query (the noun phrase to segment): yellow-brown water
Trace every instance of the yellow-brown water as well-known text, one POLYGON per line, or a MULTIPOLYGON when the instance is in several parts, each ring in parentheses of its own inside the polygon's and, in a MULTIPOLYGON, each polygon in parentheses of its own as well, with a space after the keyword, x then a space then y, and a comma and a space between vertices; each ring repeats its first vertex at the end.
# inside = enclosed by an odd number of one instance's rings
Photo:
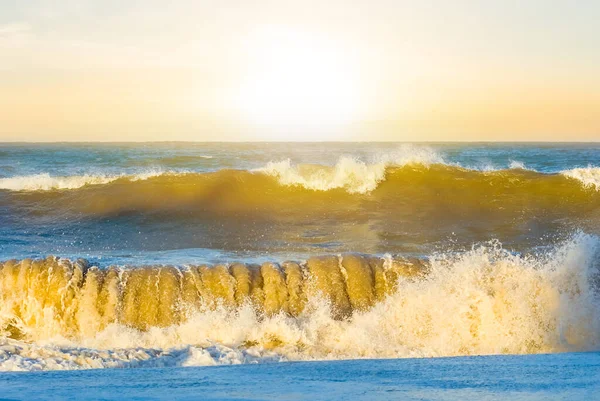
MULTIPOLYGON (((600 224, 600 191, 564 174, 548 174, 519 169, 485 172, 444 165, 389 167, 376 165, 355 170, 348 168, 341 175, 339 167, 304 166, 291 173, 285 169, 262 171, 222 170, 210 173, 163 174, 142 179, 129 177, 117 178, 110 182, 69 189, 5 192, 2 201, 24 224, 51 225, 57 230, 65 223, 77 222, 77 226, 65 230, 82 229, 93 232, 93 237, 85 239, 89 246, 116 247, 127 240, 135 248, 145 249, 214 248, 237 252, 243 250, 271 253, 284 251, 291 255, 319 251, 382 253, 390 251, 424 253, 434 244, 469 246, 474 242, 495 238, 516 249, 524 250, 541 244, 539 238, 545 235, 563 235, 575 229, 596 233, 600 224), (147 234, 144 240, 137 238, 141 228, 147 234)), ((70 244, 53 251, 62 253, 70 244)))
POLYGON ((596 237, 580 234, 543 255, 515 256, 493 243, 459 255, 435 255, 427 261, 411 259, 349 254, 311 258, 303 262, 265 263, 261 265, 227 264, 213 266, 106 268, 89 267, 84 260, 74 262, 56 258, 4 262, 0 270, 1 324, 4 336, 20 341, 15 353, 26 356, 34 352, 58 352, 51 349, 28 348, 27 343, 87 347, 113 352, 121 348, 175 348, 192 345, 199 347, 219 346, 262 355, 276 354, 288 359, 462 355, 498 353, 529 353, 591 350, 600 345, 600 305, 598 295, 598 243, 596 237))
POLYGON ((0 283, 2 307, 5 316, 4 329, 11 337, 21 338, 59 335, 69 337, 93 334, 104 329, 108 324, 116 323, 143 330, 153 327, 165 327, 182 323, 191 315, 198 312, 219 307, 234 308, 249 304, 261 315, 270 316, 281 313, 294 317, 301 316, 310 297, 321 296, 330 302, 334 316, 338 318, 349 317, 353 311, 364 311, 393 292, 399 276, 417 278, 426 273, 427 262, 417 259, 390 259, 349 254, 341 256, 314 257, 301 264, 291 262, 248 265, 237 263, 229 265, 173 267, 141 267, 100 269, 84 260, 72 261, 54 257, 38 260, 7 261, 0 265, 0 283))
POLYGON ((455 213, 464 213, 474 207, 481 212, 494 210, 498 212, 551 210, 557 208, 566 213, 584 212, 597 207, 600 194, 593 185, 587 187, 577 180, 561 174, 548 174, 516 169, 484 172, 443 165, 426 166, 412 165, 399 168, 389 167, 371 176, 347 174, 339 185, 334 186, 327 183, 335 178, 335 170, 320 166, 306 166, 301 169, 306 180, 298 182, 272 174, 239 170, 222 170, 211 173, 192 173, 164 174, 141 179, 133 177, 116 178, 106 183, 87 185, 69 190, 25 191, 12 192, 8 198, 14 202, 39 202, 43 214, 43 206, 60 210, 93 215, 109 215, 127 212, 152 212, 177 211, 193 213, 252 213, 291 212, 304 213, 315 210, 330 210, 342 206, 355 211, 368 212, 381 207, 398 214, 410 211, 431 210, 443 215, 456 206, 455 213))
POLYGON ((410 357, 597 350, 600 345, 600 303, 598 291, 598 235, 600 231, 600 148, 576 145, 442 145, 402 147, 388 154, 389 144, 139 144, 0 146, 0 261, 0 344, 0 370, 74 369, 100 367, 196 365, 291 360, 410 357))

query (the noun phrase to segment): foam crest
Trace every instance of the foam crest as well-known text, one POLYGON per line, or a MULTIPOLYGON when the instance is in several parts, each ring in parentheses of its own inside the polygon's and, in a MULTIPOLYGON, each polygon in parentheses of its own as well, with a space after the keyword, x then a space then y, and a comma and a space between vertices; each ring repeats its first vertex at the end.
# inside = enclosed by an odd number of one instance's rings
POLYGON ((5 262, 0 272, 1 322, 5 338, 0 347, 1 369, 63 369, 136 366, 181 365, 329 359, 419 357, 464 355, 544 353, 594 350, 600 348, 600 300, 598 296, 598 238, 580 233, 546 254, 517 256, 492 243, 461 254, 432 255, 428 263, 388 256, 383 258, 353 254, 312 258, 302 263, 247 265, 189 266, 184 269, 165 267, 102 270, 88 267, 83 261, 73 262, 52 258, 41 261, 5 262))
POLYGON ((511 160, 509 165, 509 169, 516 169, 525 170, 529 170, 525 165, 525 163, 520 161, 512 160, 511 160))
POLYGON ((45 191, 61 189, 74 189, 82 187, 86 185, 96 185, 109 183, 119 178, 118 176, 96 176, 90 175, 76 176, 54 177, 46 173, 33 175, 12 177, 0 179, 0 189, 4 189, 16 191, 30 191, 43 190, 45 191))
POLYGON ((307 165, 292 166, 290 159, 279 162, 269 162, 266 167, 258 170, 272 176, 276 177, 282 185, 293 186, 298 185, 311 190, 325 191, 338 188, 342 188, 351 193, 365 193, 374 190, 380 182, 384 180, 385 176, 385 169, 386 165, 382 163, 373 164, 369 165, 359 160, 348 157, 341 157, 334 167, 307 165))
POLYGON ((312 190, 324 191, 341 188, 350 193, 366 193, 375 190, 379 183, 385 180, 387 167, 393 166, 398 167, 414 164, 427 166, 431 164, 444 164, 443 158, 431 148, 405 145, 395 152, 376 156, 371 163, 367 163, 355 157, 346 156, 340 157, 334 167, 318 165, 293 165, 289 159, 277 162, 270 162, 263 168, 256 170, 277 178, 282 185, 293 186, 300 186, 312 190))
POLYGON ((160 171, 148 171, 146 172, 131 176, 123 175, 92 175, 70 176, 52 176, 47 173, 23 176, 19 176, 4 178, 0 178, 0 189, 16 191, 41 191, 62 190, 77 189, 89 185, 98 185, 107 184, 120 179, 126 179, 131 181, 144 180, 164 174, 160 171))
POLYGON ((562 174, 568 177, 575 179, 579 181, 586 187, 593 188, 600 192, 600 167, 589 166, 585 168, 577 168, 561 172, 562 174))

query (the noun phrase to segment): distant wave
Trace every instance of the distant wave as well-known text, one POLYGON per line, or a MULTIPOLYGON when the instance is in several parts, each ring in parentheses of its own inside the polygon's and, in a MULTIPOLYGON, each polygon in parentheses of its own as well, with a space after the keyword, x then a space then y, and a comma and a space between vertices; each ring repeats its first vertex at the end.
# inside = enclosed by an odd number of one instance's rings
POLYGON ((59 189, 73 189, 80 188, 86 185, 98 185, 108 183, 120 178, 119 176, 99 176, 89 175, 77 176, 53 177, 46 173, 23 176, 18 176, 0 179, 0 189, 4 189, 16 191, 45 191, 59 189))
MULTIPOLYGON (((466 169, 456 164, 447 164, 435 159, 396 159, 389 157, 375 163, 369 164, 351 157, 341 157, 334 166, 308 165, 292 165, 290 159, 278 162, 270 162, 265 167, 255 170, 277 178, 280 184, 288 186, 300 186, 310 190, 325 191, 341 188, 350 193, 365 193, 372 192, 386 179, 386 175, 391 169, 408 166, 423 167, 429 167, 433 165, 439 165, 446 166, 452 169, 484 173, 497 173, 506 172, 505 176, 511 175, 507 170, 488 167, 484 167, 477 169, 466 169)), ((587 168, 579 168, 560 172, 561 175, 578 180, 585 187, 600 190, 600 168, 591 166, 587 168)), ((540 176, 552 176, 556 174, 539 173, 532 169, 527 168, 524 163, 517 161, 510 161, 509 170, 519 170, 535 172, 540 176)))
POLYGON ((426 166, 433 164, 444 164, 443 158, 433 150, 428 148, 409 146, 404 146, 397 151, 389 154, 380 155, 373 163, 367 163, 352 157, 341 157, 333 167, 318 165, 301 165, 293 166, 289 159, 278 162, 270 162, 265 167, 255 170, 277 178, 282 185, 300 185, 307 189, 325 191, 342 187, 350 193, 365 193, 374 190, 385 178, 387 168, 391 166, 400 167, 412 164, 426 166))
POLYGON ((494 242, 460 254, 438 254, 424 260, 349 254, 311 258, 305 262, 268 263, 258 266, 238 263, 213 266, 106 268, 89 267, 84 260, 73 262, 52 257, 41 260, 8 261, 0 264, 0 370, 74 369, 112 367, 209 365, 284 360, 421 357, 493 354, 523 354, 597 350, 600 346, 600 298, 597 290, 599 238, 580 233, 544 254, 517 256, 494 242))
POLYGON ((151 171, 130 176, 124 175, 92 175, 70 176, 51 176, 47 173, 23 176, 18 176, 6 178, 0 178, 0 189, 16 191, 44 191, 59 190, 76 189, 91 185, 98 185, 107 184, 122 179, 131 181, 144 180, 161 175, 164 172, 156 171, 151 171))
POLYGON ((525 213, 529 216, 552 220, 559 219, 595 219, 595 212, 600 204, 600 188, 596 183, 598 168, 579 169, 559 174, 547 174, 520 168, 491 171, 480 171, 442 164, 422 164, 388 165, 384 163, 368 164, 351 159, 342 159, 334 166, 292 165, 288 162, 272 165, 264 171, 229 170, 201 173, 153 172, 130 176, 102 176, 52 177, 47 175, 19 177, 0 180, 0 187, 9 190, 1 199, 4 204, 19 210, 35 210, 36 215, 55 215, 64 217, 68 214, 105 216, 123 213, 168 213, 154 218, 164 218, 166 223, 175 214, 207 218, 215 214, 254 219, 259 216, 299 223, 308 216, 318 213, 352 221, 357 215, 351 211, 359 210, 362 215, 382 216, 386 212, 392 221, 396 215, 401 221, 413 221, 409 217, 417 213, 450 223, 477 224, 482 215, 505 219, 517 219, 525 213))
MULTIPOLYGON (((162 176, 164 184, 179 182, 183 180, 200 185, 205 181, 213 182, 218 176, 225 181, 234 177, 238 184, 252 180, 248 178, 252 175, 257 177, 264 176, 275 179, 282 187, 297 187, 312 191, 320 191, 343 190, 350 194, 367 194, 374 191, 385 182, 393 183, 400 173, 408 174, 412 171, 431 175, 430 179, 435 182, 435 175, 446 178, 457 178, 462 175, 480 180, 487 176, 499 175, 508 179, 547 179, 552 180, 558 176, 579 181, 584 188, 600 191, 600 167, 591 166, 566 170, 555 174, 541 173, 526 167, 524 163, 519 161, 511 161, 507 169, 499 169, 486 166, 476 169, 464 167, 458 164, 445 162, 443 158, 432 150, 427 148, 404 147, 400 151, 381 155, 368 162, 349 156, 340 157, 334 165, 294 164, 289 159, 269 162, 265 166, 251 171, 239 170, 221 170, 216 172, 202 173, 175 171, 152 170, 132 175, 107 175, 53 176, 47 173, 23 176, 0 178, 0 190, 19 191, 38 191, 75 190, 91 186, 105 186, 119 181, 128 182, 160 180, 162 176), (175 180, 168 180, 169 176, 175 180)), ((260 184, 254 189, 261 190, 260 184)))

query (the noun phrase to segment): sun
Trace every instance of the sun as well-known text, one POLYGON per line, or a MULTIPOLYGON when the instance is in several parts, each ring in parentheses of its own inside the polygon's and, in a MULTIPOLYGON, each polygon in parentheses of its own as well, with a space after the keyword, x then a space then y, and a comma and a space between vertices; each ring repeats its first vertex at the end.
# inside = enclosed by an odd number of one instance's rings
POLYGON ((272 26, 264 29, 250 36, 247 45, 249 61, 245 69, 244 80, 237 93, 237 104, 245 120, 253 124, 264 126, 303 128, 310 127, 321 128, 351 123, 359 118, 360 108, 360 100, 357 65, 342 47, 324 37, 286 27, 276 27, 272 26))

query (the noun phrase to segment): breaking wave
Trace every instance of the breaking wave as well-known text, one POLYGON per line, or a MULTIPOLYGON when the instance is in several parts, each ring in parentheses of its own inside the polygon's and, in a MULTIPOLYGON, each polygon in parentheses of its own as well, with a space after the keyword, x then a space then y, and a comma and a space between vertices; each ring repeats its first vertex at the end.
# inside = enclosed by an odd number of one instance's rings
POLYGON ((432 164, 444 164, 443 158, 430 148, 420 148, 405 146, 397 152, 379 156, 373 163, 366 163, 356 158, 350 157, 341 157, 333 167, 318 165, 303 165, 293 166, 290 159, 278 162, 270 162, 265 167, 255 170, 277 178, 281 185, 298 185, 311 190, 327 191, 333 189, 342 188, 351 193, 364 193, 373 191, 385 178, 388 167, 400 167, 410 165, 428 166, 432 164))
POLYGON ((309 258, 306 262, 266 263, 262 265, 226 264, 211 266, 110 268, 100 269, 84 262, 53 258, 4 262, 0 269, 0 326, 4 335, 0 343, 0 368, 4 370, 62 369, 141 366, 180 366, 294 360, 418 357, 493 354, 514 354, 596 350, 600 345, 600 300, 598 292, 599 238, 581 233, 543 254, 516 255, 502 248, 499 243, 490 243, 459 254, 435 254, 427 260, 350 254, 309 258))
POLYGON ((400 166, 370 165, 349 159, 341 159, 335 167, 313 166, 293 166, 288 162, 271 166, 269 172, 253 172, 242 170, 223 170, 205 173, 149 173, 145 175, 122 177, 78 177, 55 179, 44 176, 40 179, 1 179, 0 186, 21 189, 3 193, 0 202, 20 210, 30 210, 33 204, 38 215, 69 213, 92 215, 107 215, 125 212, 165 212, 207 216, 219 213, 272 217, 280 215, 288 221, 294 217, 305 218, 309 212, 330 213, 344 219, 354 211, 359 214, 377 214, 388 212, 386 219, 416 214, 437 215, 445 219, 454 217, 463 223, 471 217, 479 219, 483 213, 488 213, 488 217, 499 215, 514 218, 525 213, 543 218, 582 217, 595 213, 600 203, 600 192, 593 182, 597 169, 572 170, 564 174, 545 174, 520 168, 487 172, 469 170, 454 166, 411 164, 400 166))
POLYGON ((566 176, 577 180, 581 182, 584 186, 595 189, 600 192, 600 167, 595 167, 589 166, 586 168, 577 168, 569 170, 563 171, 562 174, 566 176))
POLYGON ((107 184, 121 179, 131 181, 144 180, 164 174, 159 171, 151 171, 131 176, 121 175, 92 175, 70 176, 51 176, 47 173, 38 174, 5 178, 0 178, 0 189, 15 191, 39 191, 68 190, 77 189, 86 186, 107 184))
POLYGON ((201 182, 207 177, 222 177, 242 182, 252 175, 274 178, 281 187, 297 187, 312 191, 329 191, 339 189, 351 194, 367 194, 373 192, 386 181, 393 181, 399 171, 432 171, 430 181, 435 182, 435 174, 441 171, 453 172, 452 178, 459 179, 465 175, 485 177, 493 174, 505 176, 507 182, 526 177, 535 177, 551 181, 557 175, 578 181, 584 187, 600 191, 600 168, 591 166, 566 170, 557 174, 541 173, 527 168, 523 162, 512 161, 506 170, 496 169, 489 166, 476 169, 464 168, 457 164, 447 163, 437 153, 425 148, 383 155, 371 162, 366 162, 354 157, 347 156, 339 158, 335 165, 295 164, 289 159, 268 163, 263 167, 251 171, 239 170, 224 170, 202 173, 174 171, 153 170, 133 175, 110 175, 52 176, 47 173, 23 176, 0 178, 0 190, 19 191, 42 191, 75 190, 90 186, 104 186, 117 182, 131 182, 172 177, 182 177, 187 180, 201 182), (523 175, 525 171, 531 175, 523 175))

